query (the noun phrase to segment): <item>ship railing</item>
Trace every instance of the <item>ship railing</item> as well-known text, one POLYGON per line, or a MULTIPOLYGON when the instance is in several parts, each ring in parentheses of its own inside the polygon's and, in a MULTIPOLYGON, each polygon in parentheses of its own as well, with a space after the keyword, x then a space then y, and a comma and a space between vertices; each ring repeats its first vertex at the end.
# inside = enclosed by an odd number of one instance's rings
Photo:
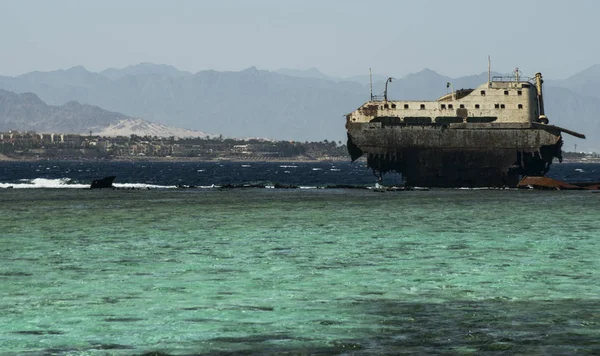
POLYGON ((528 77, 523 77, 519 76, 518 79, 516 76, 512 75, 507 75, 509 76, 493 76, 492 78, 492 82, 512 82, 519 81, 521 82, 526 81, 530 82, 535 79, 534 78, 528 77))
POLYGON ((371 97, 371 101, 383 101, 385 100, 385 96, 383 94, 381 95, 372 95, 371 97))

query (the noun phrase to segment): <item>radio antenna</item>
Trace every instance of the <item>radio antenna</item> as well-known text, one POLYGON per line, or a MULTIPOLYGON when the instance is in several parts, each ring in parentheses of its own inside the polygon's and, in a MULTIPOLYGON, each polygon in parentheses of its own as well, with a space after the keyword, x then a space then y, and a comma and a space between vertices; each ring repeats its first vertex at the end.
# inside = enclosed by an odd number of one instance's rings
POLYGON ((491 87, 491 59, 489 55, 488 56, 488 87, 491 87))
POLYGON ((373 100, 373 96, 372 81, 372 73, 371 68, 369 68, 369 72, 370 86, 370 95, 371 101, 373 100))

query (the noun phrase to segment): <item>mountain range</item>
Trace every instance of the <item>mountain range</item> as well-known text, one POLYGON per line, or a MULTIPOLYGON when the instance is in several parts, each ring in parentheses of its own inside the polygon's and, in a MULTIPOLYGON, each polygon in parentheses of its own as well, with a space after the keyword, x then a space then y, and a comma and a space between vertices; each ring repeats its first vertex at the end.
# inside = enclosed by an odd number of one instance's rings
POLYGON ((82 104, 76 101, 71 101, 59 106, 47 105, 36 95, 32 93, 18 94, 0 89, 0 132, 7 132, 11 130, 24 131, 35 131, 41 133, 69 133, 86 134, 90 132, 104 136, 128 136, 132 134, 153 136, 202 137, 208 136, 206 133, 165 126, 161 124, 153 123, 137 118, 129 117, 120 113, 107 111, 97 106, 82 104))
MULTIPOLYGON (((369 99, 369 74, 340 78, 329 76, 314 68, 307 70, 282 69, 275 71, 259 70, 253 67, 237 72, 220 72, 209 70, 193 73, 179 70, 173 66, 142 63, 121 69, 111 68, 97 73, 91 72, 82 67, 46 72, 33 72, 13 77, 0 76, 0 89, 20 93, 34 93, 50 107, 73 106, 73 102, 101 107, 115 114, 119 112, 128 118, 136 117, 172 128, 177 127, 233 137, 260 137, 285 140, 318 141, 325 139, 338 141, 345 139, 344 116, 369 99)), ((545 79, 544 93, 547 115, 552 123, 586 134, 588 140, 581 140, 565 135, 565 150, 572 150, 575 143, 580 150, 600 151, 600 122, 596 117, 600 109, 600 65, 595 65, 566 79, 558 80, 545 79)), ((441 75, 430 69, 397 78, 389 86, 388 97, 401 100, 433 100, 447 93, 446 83, 451 82, 454 89, 473 88, 487 81, 487 72, 458 78, 452 78, 441 75)), ((98 122, 75 123, 70 120, 62 120, 62 129, 83 129, 98 122)), ((374 75, 373 92, 377 94, 383 92, 386 76, 374 75)), ((116 119, 106 119, 102 127, 116 124, 116 119)))

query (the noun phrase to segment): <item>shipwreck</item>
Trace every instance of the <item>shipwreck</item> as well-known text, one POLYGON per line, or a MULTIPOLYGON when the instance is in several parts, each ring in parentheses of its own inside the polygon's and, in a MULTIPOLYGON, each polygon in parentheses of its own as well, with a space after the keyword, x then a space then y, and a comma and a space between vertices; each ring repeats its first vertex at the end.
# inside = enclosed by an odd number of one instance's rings
POLYGON ((346 115, 347 147, 352 161, 366 155, 367 163, 381 182, 383 174, 390 172, 401 173, 406 186, 443 187, 516 187, 522 176, 545 176, 555 157, 561 162, 562 133, 585 139, 585 135, 550 124, 544 110, 542 73, 536 73, 533 78, 522 79, 517 68, 513 77, 488 77, 488 81, 474 89, 454 90, 434 101, 414 101, 388 100, 387 88, 392 78, 387 79, 383 96, 374 96, 356 110, 346 115))

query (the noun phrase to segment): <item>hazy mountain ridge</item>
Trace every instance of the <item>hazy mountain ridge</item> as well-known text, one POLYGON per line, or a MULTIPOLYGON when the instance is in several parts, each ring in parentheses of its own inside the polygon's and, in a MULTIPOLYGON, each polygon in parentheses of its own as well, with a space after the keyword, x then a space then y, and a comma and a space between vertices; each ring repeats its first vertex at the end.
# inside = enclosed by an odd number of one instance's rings
POLYGON ((166 77, 177 78, 192 75, 192 73, 187 71, 182 71, 170 65, 162 64, 155 64, 143 62, 136 65, 131 65, 122 69, 112 68, 106 69, 98 73, 113 80, 116 80, 128 75, 156 75, 166 77))
MULTIPOLYGON (((314 68, 304 71, 280 69, 285 74, 252 68, 236 72, 220 72, 209 70, 192 73, 181 71, 171 66, 143 63, 121 69, 109 69, 100 73, 92 73, 80 67, 50 72, 34 72, 15 77, 0 77, 0 88, 20 92, 35 92, 44 101, 56 105, 75 100, 170 126, 182 127, 235 137, 262 137, 279 139, 302 140, 345 140, 344 114, 354 110, 369 99, 368 75, 345 78, 330 77, 314 68)), ((589 139, 574 141, 565 135, 566 148, 571 148, 575 141, 580 149, 600 151, 600 131, 596 118, 600 102, 600 90, 588 90, 600 86, 600 72, 592 67, 576 75, 561 81, 546 80, 546 111, 552 123, 585 133, 589 139)), ((402 100, 434 100, 447 93, 446 83, 450 82, 455 89, 476 87, 487 81, 487 72, 458 78, 449 78, 429 69, 398 78, 389 84, 388 98, 402 100)), ((373 86, 373 94, 383 94, 386 77, 375 74, 373 86)))
POLYGON ((120 113, 107 111, 97 106, 82 104, 72 100, 60 106, 48 105, 33 93, 18 94, 0 89, 0 131, 6 132, 10 130, 23 131, 35 131, 41 133, 70 133, 87 134, 91 131, 95 134, 100 134, 106 136, 128 136, 132 134, 156 136, 199 137, 204 137, 208 135, 202 132, 169 127, 163 125, 129 117, 120 113))
POLYGON ((175 77, 152 75, 123 75, 114 80, 97 73, 89 73, 84 77, 75 69, 42 73, 36 72, 17 77, 0 77, 0 88, 20 92, 34 92, 44 100, 55 105, 75 100, 168 125, 221 133, 228 136, 245 137, 251 136, 303 140, 321 139, 344 136, 338 132, 343 123, 342 112, 338 111, 340 107, 351 107, 367 98, 359 84, 340 84, 327 80, 317 80, 292 77, 276 73, 250 68, 240 72, 219 72, 208 70, 185 76, 175 77))
POLYGON ((336 78, 327 75, 323 73, 313 66, 312 68, 306 70, 302 70, 286 68, 282 68, 274 72, 290 76, 305 78, 322 79, 332 80, 336 80, 336 78))
POLYGON ((91 130, 97 130, 108 124, 115 123, 129 118, 122 114, 103 110, 97 106, 89 105, 83 105, 75 101, 70 101, 60 106, 47 105, 39 97, 32 93, 18 94, 0 89, 0 131, 16 130, 25 131, 79 133, 87 133, 91 130))

